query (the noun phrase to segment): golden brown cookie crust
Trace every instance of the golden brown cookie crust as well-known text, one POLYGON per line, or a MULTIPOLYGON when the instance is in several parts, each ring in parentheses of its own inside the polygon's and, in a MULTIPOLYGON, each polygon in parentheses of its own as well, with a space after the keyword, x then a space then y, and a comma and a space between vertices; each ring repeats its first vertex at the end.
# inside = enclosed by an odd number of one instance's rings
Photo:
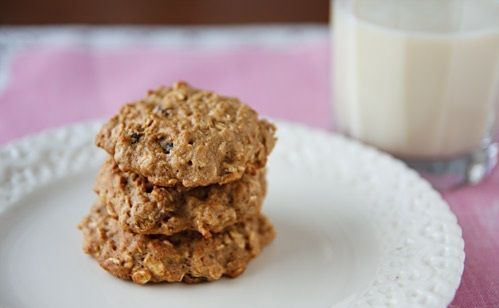
POLYGON ((236 98, 221 96, 213 92, 196 89, 183 82, 179 82, 170 87, 161 87, 154 91, 150 91, 146 97, 139 101, 123 106, 117 115, 110 119, 102 128, 96 138, 96 144, 110 153, 123 171, 131 171, 145 176, 153 184, 163 186, 182 185, 186 187, 204 186, 217 183, 224 184, 241 178, 244 173, 252 173, 265 166, 267 158, 275 144, 275 126, 264 120, 259 120, 256 112, 236 98))
POLYGON ((249 218, 257 216, 261 208, 266 191, 265 169, 259 169, 255 175, 246 174, 239 180, 223 185, 214 184, 209 186, 192 188, 186 188, 181 186, 171 187, 155 186, 148 182, 146 178, 134 173, 121 171, 110 157, 104 164, 98 174, 94 188, 101 200, 107 207, 108 212, 112 217, 117 218, 122 228, 139 234, 156 234, 171 235, 179 232, 192 230, 200 232, 204 237, 210 237, 212 232, 219 232, 231 225, 249 218))
POLYGON ((265 217, 261 215, 232 226, 208 239, 203 238, 198 232, 185 232, 173 236, 153 235, 138 235, 122 230, 117 221, 108 215, 104 206, 97 202, 93 207, 90 214, 80 223, 79 228, 83 231, 84 237, 83 250, 94 257, 104 269, 117 277, 133 281, 139 284, 144 284, 150 282, 184 282, 191 283, 216 280, 223 276, 236 277, 242 273, 251 259, 258 255, 263 247, 272 241, 275 235, 272 225, 265 217))

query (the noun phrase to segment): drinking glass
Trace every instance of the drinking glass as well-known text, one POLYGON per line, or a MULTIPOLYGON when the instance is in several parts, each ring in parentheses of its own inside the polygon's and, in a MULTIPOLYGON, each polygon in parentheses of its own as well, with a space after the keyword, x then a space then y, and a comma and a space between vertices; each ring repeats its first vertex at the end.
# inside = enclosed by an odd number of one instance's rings
POLYGON ((422 173, 438 188, 443 189, 466 183, 478 183, 489 173, 496 163, 497 146, 494 142, 495 125, 499 98, 499 0, 335 0, 332 4, 332 28, 333 114, 337 128, 341 132, 394 155, 422 173))

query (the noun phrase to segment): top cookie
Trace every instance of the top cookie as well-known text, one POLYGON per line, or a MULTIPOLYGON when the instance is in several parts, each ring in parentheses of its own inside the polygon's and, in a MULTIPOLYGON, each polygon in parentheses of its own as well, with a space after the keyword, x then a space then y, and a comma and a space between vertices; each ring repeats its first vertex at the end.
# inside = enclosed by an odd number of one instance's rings
POLYGON ((183 82, 179 82, 170 87, 162 87, 149 93, 144 99, 126 105, 102 127, 96 138, 96 144, 111 154, 121 170, 135 172, 148 178, 151 183, 161 186, 169 186, 182 185, 186 187, 204 186, 217 183, 223 184, 240 179, 245 172, 252 173, 265 166, 267 158, 275 143, 275 126, 264 120, 259 120, 256 112, 236 98, 221 96, 213 92, 196 89, 183 82))

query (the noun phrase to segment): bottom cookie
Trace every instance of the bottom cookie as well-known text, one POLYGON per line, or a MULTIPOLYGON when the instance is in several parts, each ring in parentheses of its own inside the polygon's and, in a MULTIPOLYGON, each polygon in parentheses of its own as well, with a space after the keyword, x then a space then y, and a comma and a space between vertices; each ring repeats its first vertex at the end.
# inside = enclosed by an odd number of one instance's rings
POLYGON ((139 284, 144 284, 150 282, 180 282, 193 283, 220 279, 222 276, 235 277, 243 273, 249 261, 260 253, 261 249, 273 240, 275 233, 273 228, 269 221, 262 215, 229 227, 221 233, 213 234, 213 238, 207 239, 203 238, 200 233, 193 231, 185 232, 170 236, 158 235, 139 235, 122 230, 116 220, 108 215, 104 205, 97 203, 92 208, 91 213, 78 225, 84 235, 84 241, 83 250, 94 257, 105 270, 122 279, 130 279, 139 284))

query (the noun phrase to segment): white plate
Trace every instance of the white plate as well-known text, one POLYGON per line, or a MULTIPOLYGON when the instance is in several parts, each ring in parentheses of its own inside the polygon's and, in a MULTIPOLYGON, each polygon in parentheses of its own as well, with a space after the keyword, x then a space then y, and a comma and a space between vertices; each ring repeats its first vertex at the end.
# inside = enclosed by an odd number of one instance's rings
POLYGON ((95 261, 81 251, 81 235, 75 226, 87 212, 95 197, 91 188, 98 166, 106 156, 92 144, 99 123, 80 124, 46 132, 11 143, 0 150, 0 307, 236 307, 326 307, 349 306, 444 307, 451 301, 459 284, 464 262, 463 241, 456 219, 440 196, 424 181, 401 163, 372 149, 341 137, 295 125, 278 122, 278 144, 269 162, 269 192, 264 209, 275 225, 278 237, 248 268, 240 278, 196 285, 168 284, 140 286, 114 278, 99 267, 95 261))

